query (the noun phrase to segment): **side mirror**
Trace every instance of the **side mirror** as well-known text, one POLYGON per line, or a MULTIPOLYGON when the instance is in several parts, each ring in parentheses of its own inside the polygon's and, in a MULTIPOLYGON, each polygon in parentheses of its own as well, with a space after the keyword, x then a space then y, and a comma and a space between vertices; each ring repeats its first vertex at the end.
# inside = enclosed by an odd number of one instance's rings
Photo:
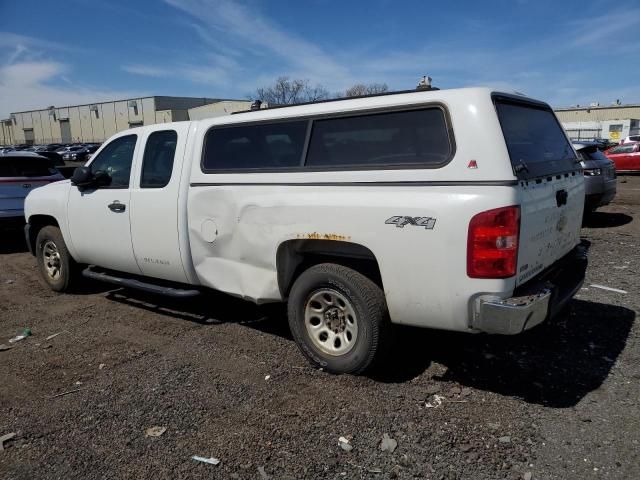
MULTIPOLYGON (((109 173, 105 171, 99 170, 98 169, 93 176, 93 181, 95 185, 100 187, 103 186, 109 186, 111 183, 112 179, 109 173)), ((80 167, 83 168, 89 168, 87 167, 80 167)))
POLYGON ((71 177, 71 183, 76 186, 80 189, 84 189, 89 187, 94 184, 94 176, 89 167, 82 166, 75 169, 71 177))

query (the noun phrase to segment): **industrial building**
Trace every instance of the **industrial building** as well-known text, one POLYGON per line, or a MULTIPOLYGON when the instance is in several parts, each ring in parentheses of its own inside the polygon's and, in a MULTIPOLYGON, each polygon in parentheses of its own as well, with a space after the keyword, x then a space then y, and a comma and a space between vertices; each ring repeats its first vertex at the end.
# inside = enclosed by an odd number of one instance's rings
MULTIPOLYGON (((188 110, 189 120, 197 120, 221 116, 241 111, 245 111, 250 109, 251 103, 250 101, 240 100, 225 100, 212 103, 197 107, 191 108, 188 110)), ((263 103, 261 108, 266 108, 267 104, 263 103)))
POLYGON ((630 135, 640 135, 640 104, 630 104, 624 105, 617 103, 612 105, 602 106, 596 102, 587 106, 579 106, 555 109, 556 114, 570 137, 576 140, 588 140, 596 138, 606 139, 615 142, 619 141, 630 135))
POLYGON ((250 108, 250 101, 184 97, 152 96, 74 106, 57 107, 52 106, 45 109, 11 113, 9 119, 0 121, 0 145, 85 142, 101 142, 120 131, 138 126, 177 121, 190 120, 189 110, 211 105, 209 116, 217 116, 227 109, 234 111, 250 108))

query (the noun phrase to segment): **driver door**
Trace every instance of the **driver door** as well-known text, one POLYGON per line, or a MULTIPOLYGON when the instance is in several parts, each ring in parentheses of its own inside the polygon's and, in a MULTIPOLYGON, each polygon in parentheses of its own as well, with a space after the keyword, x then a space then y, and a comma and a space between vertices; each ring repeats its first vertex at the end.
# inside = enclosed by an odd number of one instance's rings
POLYGON ((70 190, 68 210, 69 231, 76 259, 79 263, 92 264, 119 271, 137 274, 141 272, 134 255, 130 225, 130 189, 131 173, 136 164, 138 136, 134 134, 126 134, 112 140, 94 157, 89 165, 92 173, 101 172, 108 173, 107 184, 89 188, 82 191, 72 185, 70 190))

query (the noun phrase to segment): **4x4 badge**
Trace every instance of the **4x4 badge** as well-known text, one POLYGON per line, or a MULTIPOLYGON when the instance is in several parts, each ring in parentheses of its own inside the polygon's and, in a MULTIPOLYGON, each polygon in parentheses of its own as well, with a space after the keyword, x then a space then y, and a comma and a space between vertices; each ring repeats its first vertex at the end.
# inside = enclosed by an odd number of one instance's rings
POLYGON ((411 225, 421 227, 429 230, 433 230, 437 219, 430 217, 422 217, 400 216, 393 216, 386 220, 384 224, 392 224, 399 228, 402 228, 406 225, 411 225))

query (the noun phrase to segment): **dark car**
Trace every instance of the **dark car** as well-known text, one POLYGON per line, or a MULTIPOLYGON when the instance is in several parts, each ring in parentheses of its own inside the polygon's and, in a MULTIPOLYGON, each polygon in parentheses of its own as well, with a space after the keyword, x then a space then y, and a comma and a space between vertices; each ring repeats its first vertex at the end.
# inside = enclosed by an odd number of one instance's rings
POLYGON ((34 153, 36 153, 39 155, 49 159, 56 168, 61 167, 65 165, 65 163, 61 155, 58 153, 54 151, 38 151, 34 153))
POLYGON ((49 159, 32 152, 10 152, 0 156, 0 228, 9 227, 24 223, 24 201, 29 191, 42 186, 65 178, 56 170, 49 159))
MULTIPOLYGON (((66 150, 62 152, 62 156, 63 160, 68 161, 82 161, 88 152, 86 147, 82 146, 71 146, 66 150)), ((59 151, 56 152, 60 153, 59 151)))
POLYGON ((67 151, 62 154, 62 156, 65 161, 69 161, 86 162, 90 157, 99 147, 100 145, 93 144, 80 147, 72 147, 67 151))
POLYGON ((584 173, 585 181, 585 212, 593 212, 599 207, 606 205, 612 201, 616 194, 617 183, 615 167, 612 161, 607 158, 599 149, 599 144, 596 142, 572 142, 581 161, 584 173))

